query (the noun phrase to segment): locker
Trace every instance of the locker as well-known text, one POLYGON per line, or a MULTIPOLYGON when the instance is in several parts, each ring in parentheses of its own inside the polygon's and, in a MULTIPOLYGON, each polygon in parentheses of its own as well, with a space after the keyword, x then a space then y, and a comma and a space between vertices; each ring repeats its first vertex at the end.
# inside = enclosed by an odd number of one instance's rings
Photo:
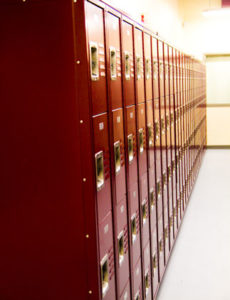
POLYGON ((167 208, 165 208, 164 211, 164 236, 165 252, 165 258, 167 263, 169 256, 170 245, 169 236, 170 236, 169 233, 169 216, 168 212, 169 213, 167 208))
POLYGON ((110 175, 110 158, 108 140, 108 130, 107 115, 105 112, 104 114, 94 117, 93 116, 94 139, 94 153, 95 159, 96 181, 97 199, 98 215, 99 223, 103 222, 102 221, 111 209, 111 198, 110 175))
POLYGON ((99 226, 100 254, 100 267, 101 289, 101 297, 104 299, 110 300, 111 299, 115 299, 115 287, 114 264, 113 241, 112 217, 110 211, 99 226))
POLYGON ((142 276, 141 267, 141 263, 140 258, 134 268, 133 273, 134 278, 133 287, 133 291, 134 299, 136 300, 140 300, 145 299, 142 296, 142 276))
POLYGON ((122 92, 121 69, 121 56, 122 58, 120 43, 120 21, 118 17, 109 12, 105 14, 106 34, 107 59, 108 79, 109 77, 108 84, 108 89, 111 109, 114 110, 122 107, 122 92))
POLYGON ((164 44, 164 70, 165 70, 164 74, 165 90, 165 95, 168 96, 169 94, 169 80, 170 72, 169 74, 170 70, 169 57, 169 48, 167 44, 165 42, 164 44))
POLYGON ((151 50, 151 37, 149 34, 145 33, 144 34, 144 53, 145 79, 145 85, 146 101, 151 100, 153 99, 152 88, 152 69, 151 50))
POLYGON ((151 228, 151 232, 156 225, 156 200, 155 183, 155 171, 154 167, 150 169, 149 169, 148 173, 149 179, 149 194, 150 210, 150 214, 151 228))
POLYGON ((125 198, 117 205, 116 210, 115 219, 114 219, 116 231, 117 253, 118 268, 117 271, 117 279, 118 291, 119 295, 121 295, 129 278, 129 249, 128 236, 127 217, 126 198, 125 198))
POLYGON ((127 180, 128 182, 128 186, 131 187, 133 183, 137 182, 137 150, 136 127, 136 123, 135 106, 130 106, 125 109, 126 119, 126 130, 127 138, 126 136, 127 142, 127 147, 126 152, 128 156, 127 162, 128 161, 127 167, 128 169, 128 176, 127 180))
POLYGON ((158 254, 157 247, 155 248, 153 248, 152 253, 152 281, 153 297, 157 296, 156 295, 156 291, 157 293, 159 283, 158 280, 158 254))
POLYGON ((125 106, 135 105, 135 96, 134 91, 135 93, 134 84, 134 67, 133 46, 133 26, 129 23, 125 21, 122 21, 122 50, 123 72, 123 97, 125 106))
POLYGON ((152 292, 151 275, 151 265, 150 260, 151 256, 150 251, 150 244, 148 243, 145 247, 144 251, 143 268, 143 272, 144 276, 143 280, 144 284, 144 299, 148 299, 148 300, 152 299, 152 292))
POLYGON ((164 56, 163 52, 164 50, 163 42, 160 40, 158 40, 158 45, 159 61, 159 79, 160 85, 159 83, 160 89, 160 97, 164 97, 165 96, 164 83, 164 59, 163 54, 164 56))
POLYGON ((137 125, 138 145, 138 162, 139 176, 141 177, 147 170, 147 162, 146 143, 146 122, 145 117, 146 119, 145 110, 145 103, 142 103, 137 105, 137 125))
POLYGON ((129 222, 131 237, 130 235, 131 243, 131 249, 130 249, 132 260, 132 268, 134 268, 134 266, 137 262, 140 256, 140 225, 139 208, 138 187, 137 183, 134 183, 132 187, 130 188, 129 193, 128 202, 129 200, 129 222))
POLYGON ((99 7, 87 1, 85 4, 86 21, 88 40, 88 49, 90 62, 89 64, 91 80, 91 87, 92 107, 93 115, 97 115, 103 113, 107 111, 106 92, 106 76, 105 53, 104 39, 103 16, 103 10, 99 7))
POLYGON ((136 90, 136 103, 142 103, 145 101, 144 88, 144 69, 143 44, 143 40, 142 31, 139 29, 135 27, 134 32, 135 53, 135 70, 136 90))
POLYGON ((122 198, 123 198, 126 193, 126 181, 125 177, 126 172, 125 165, 125 155, 124 142, 123 113, 123 109, 117 109, 112 112, 113 126, 113 134, 114 142, 113 140, 114 152, 115 174, 116 197, 117 204, 122 198))
POLYGON ((159 272, 160 280, 161 280, 164 273, 165 266, 164 249, 164 237, 163 230, 164 232, 163 221, 163 216, 159 216, 161 217, 158 217, 158 247, 159 251, 158 255, 159 261, 159 272))
POLYGON ((153 103, 151 100, 146 102, 147 110, 147 140, 148 158, 148 168, 151 168, 153 165, 154 167, 154 132, 153 113, 153 103))
POLYGON ((156 38, 152 37, 152 55, 153 73, 153 95, 154 99, 158 99, 159 97, 159 66, 158 49, 158 41, 156 38))
POLYGON ((147 173, 142 176, 140 184, 141 196, 140 200, 141 208, 141 214, 142 238, 142 250, 146 245, 146 244, 149 240, 149 209, 148 190, 147 177, 147 173))

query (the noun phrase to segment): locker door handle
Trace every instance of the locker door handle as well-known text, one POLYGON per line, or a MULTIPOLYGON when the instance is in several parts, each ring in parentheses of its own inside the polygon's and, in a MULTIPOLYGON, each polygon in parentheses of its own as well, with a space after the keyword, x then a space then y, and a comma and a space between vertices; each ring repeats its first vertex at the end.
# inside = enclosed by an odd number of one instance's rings
POLYGON ((91 42, 90 43, 90 63, 91 79, 94 81, 99 79, 99 71, 98 54, 98 48, 97 43, 91 42))
POLYGON ((169 69, 168 64, 165 64, 165 79, 168 80, 168 73, 169 69))
POLYGON ((130 80, 130 56, 129 52, 125 52, 125 78, 126 80, 130 80))
POLYGON ((155 206, 155 195, 153 187, 150 191, 150 194, 149 198, 150 196, 150 201, 151 209, 153 210, 155 206))
POLYGON ((163 173, 163 177, 162 175, 163 181, 163 187, 165 190, 166 184, 166 173, 163 173))
POLYGON ((129 163, 131 163, 133 161, 134 155, 133 138, 133 134, 129 134, 127 138, 128 138, 128 155, 129 163))
POLYGON ((170 115, 171 121, 171 126, 175 125, 174 124, 174 113, 172 111, 170 115))
POLYGON ((160 62, 160 80, 163 80, 163 62, 160 62))
POLYGON ((158 140, 159 138, 159 125, 158 121, 155 121, 154 125, 155 124, 154 128, 155 130, 155 140, 158 140))
POLYGON ((136 218, 136 214, 134 214, 131 218, 131 229, 132 239, 132 243, 134 243, 136 239, 137 235, 137 229, 136 218))
POLYGON ((99 190, 103 188, 104 184, 104 166, 103 151, 101 151, 95 154, 95 159, 96 175, 96 180, 97 190, 99 190))
POLYGON ((143 128, 139 129, 139 152, 142 153, 143 153, 144 149, 144 135, 143 128))
POLYGON ((108 290, 109 286, 109 270, 108 255, 106 254, 103 259, 102 259, 100 264, 101 266, 101 278, 102 292, 103 298, 108 290))
POLYGON ((171 179, 172 171, 171 173, 171 168, 172 167, 168 166, 168 181, 172 180, 171 179))
POLYGON ((120 171, 121 167, 121 161, 120 146, 120 141, 118 141, 114 143, 114 148, 115 164, 115 172, 117 175, 120 171))
POLYGON ((159 180, 157 183, 157 193, 158 199, 160 197, 161 193, 161 184, 159 180))
POLYGON ((152 271, 153 277, 155 272, 155 271, 157 267, 157 261, 156 254, 154 254, 152 259, 152 263, 153 273, 152 271))
POLYGON ((111 80, 116 80, 117 76, 117 72, 116 59, 116 49, 114 47, 110 47, 110 74, 111 80))
POLYGON ((139 55, 136 55, 136 75, 138 81, 141 77, 141 59, 139 55))
POLYGON ((144 202, 142 204, 142 220, 143 226, 146 222, 147 220, 147 203, 144 199, 144 202))
POLYGON ((145 71, 146 79, 148 80, 150 78, 151 70, 150 58, 146 58, 145 61, 145 71))
POLYGON ((122 230, 118 236, 118 245, 119 261, 119 265, 121 266, 124 259, 124 251, 125 253, 124 248, 124 233, 122 230))
POLYGON ((169 131, 170 127, 169 115, 167 113, 166 117, 166 121, 167 131, 169 131))
POLYGON ((145 299, 147 299, 147 297, 149 290, 150 285, 149 282, 149 272, 147 271, 145 275, 145 278, 144 282, 145 286, 145 299))
POLYGON ((149 124, 148 127, 148 142, 149 148, 152 148, 153 146, 153 131, 152 124, 149 124))

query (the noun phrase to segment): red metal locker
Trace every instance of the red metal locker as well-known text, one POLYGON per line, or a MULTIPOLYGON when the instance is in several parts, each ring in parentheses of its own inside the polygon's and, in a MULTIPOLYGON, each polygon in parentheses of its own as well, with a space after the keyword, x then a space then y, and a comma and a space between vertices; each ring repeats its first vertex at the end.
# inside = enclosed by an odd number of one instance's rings
POLYGON ((145 73, 145 90, 146 96, 145 94, 146 100, 146 101, 151 100, 153 99, 152 86, 152 69, 151 50, 151 37, 149 34, 145 33, 144 34, 144 63, 145 69, 144 67, 145 73))
POLYGON ((121 69, 121 59, 120 34, 120 21, 118 17, 109 12, 105 14, 106 34, 107 61, 108 62, 107 66, 108 70, 108 88, 110 103, 111 111, 122 107, 122 92, 121 69))
POLYGON ((144 285, 143 283, 144 289, 144 299, 148 299, 148 300, 152 299, 152 295, 151 270, 151 264, 150 260, 151 256, 150 251, 150 244, 148 243, 145 247, 144 251, 143 260, 143 273, 144 277, 143 279, 144 285))
POLYGON ((158 254, 157 247, 153 248, 152 249, 152 281, 153 297, 157 296, 156 295, 156 293, 158 289, 159 284, 158 273, 158 254))
POLYGON ((155 183, 155 169, 153 166, 152 168, 148 170, 149 180, 149 193, 150 211, 151 228, 151 232, 156 225, 156 200, 155 183))
POLYGON ((159 67, 158 50, 158 40, 156 38, 152 37, 152 54, 153 72, 153 95, 154 99, 158 99, 159 97, 159 67))
POLYGON ((137 262, 139 258, 141 253, 140 250, 140 225, 139 208, 138 187, 137 183, 134 183, 130 189, 129 192, 129 198, 128 196, 129 202, 129 215, 130 219, 129 222, 131 237, 130 235, 131 243, 131 249, 130 249, 132 260, 132 266, 130 267, 134 268, 134 267, 137 262))
POLYGON ((167 262, 169 257, 170 246, 169 235, 170 237, 169 230, 169 212, 167 207, 165 207, 164 210, 164 236, 165 252, 165 259, 166 261, 164 262, 167 262))
POLYGON ((134 68, 133 47, 133 26, 125 21, 122 21, 122 51, 123 73, 122 75, 123 79, 123 97, 125 106, 129 106, 135 104, 135 100, 134 75, 134 68))
POLYGON ((125 198, 117 205, 116 210, 116 215, 115 213, 116 218, 114 220, 116 229, 115 231, 117 235, 116 237, 117 249, 118 249, 117 254, 118 267, 117 272, 117 283, 119 296, 121 296, 129 279, 129 249, 128 236, 127 217, 126 198, 125 198))
POLYGON ((142 276, 141 267, 141 263, 140 259, 139 259, 133 270, 133 275, 134 279, 133 284, 133 299, 136 300, 141 300, 145 298, 142 295, 142 276))
POLYGON ((110 211, 106 217, 105 217, 103 221, 99 226, 99 241, 100 263, 101 291, 101 297, 106 300, 115 299, 115 276, 114 271, 115 273, 114 264, 113 239, 112 218, 110 211))
POLYGON ((125 109, 126 119, 126 129, 127 137, 126 135, 128 149, 126 149, 126 152, 128 156, 128 162, 127 166, 128 170, 128 179, 127 177, 128 188, 130 188, 136 181, 137 183, 137 149, 136 128, 136 123, 135 106, 130 106, 125 109))
POLYGON ((125 153, 124 144, 123 113, 123 109, 117 109, 112 112, 113 124, 113 134, 114 142, 113 140, 114 146, 114 153, 115 171, 115 175, 116 197, 116 201, 117 203, 123 198, 126 193, 126 184, 125 171, 126 173, 125 164, 125 153))
POLYGON ((158 255, 159 263, 159 272, 160 280, 161 280, 164 273, 165 266, 164 249, 164 235, 163 230, 164 232, 163 221, 163 216, 158 216, 158 247, 159 251, 158 255))
POLYGON ((153 103, 151 100, 146 102, 147 110, 147 140, 148 158, 148 168, 150 168, 154 166, 154 132, 153 113, 153 103))
POLYGON ((142 235, 142 248, 143 250, 149 240, 149 209, 148 190, 148 184, 147 173, 145 173, 140 179, 140 184, 139 182, 140 190, 140 195, 141 215, 141 225, 142 231, 141 229, 142 235))
POLYGON ((93 116, 94 139, 95 164, 96 174, 96 184, 97 196, 98 218, 100 224, 102 221, 111 209, 111 198, 110 175, 110 158, 108 140, 108 132, 107 115, 105 112, 104 114, 94 117, 93 116))
POLYGON ((136 90, 136 103, 142 103, 145 101, 144 88, 144 69, 143 44, 143 38, 142 31, 139 29, 135 27, 134 31, 135 55, 135 70, 136 90))
POLYGON ((104 34, 104 30, 103 23, 104 25, 103 14, 103 9, 87 1, 85 4, 86 21, 88 41, 89 60, 90 60, 89 66, 90 70, 91 82, 91 87, 92 107, 93 115, 97 115, 103 113, 107 111, 106 92, 106 72, 105 57, 104 34))
POLYGON ((160 85, 159 83, 160 89, 160 97, 164 97, 165 96, 164 81, 164 49, 163 42, 160 40, 158 40, 158 45, 159 61, 159 81, 160 85))
POLYGON ((146 119, 145 110, 145 103, 142 103, 137 105, 137 125, 138 145, 138 151, 139 155, 138 158, 139 176, 141 177, 147 170, 147 162, 146 143, 146 119))

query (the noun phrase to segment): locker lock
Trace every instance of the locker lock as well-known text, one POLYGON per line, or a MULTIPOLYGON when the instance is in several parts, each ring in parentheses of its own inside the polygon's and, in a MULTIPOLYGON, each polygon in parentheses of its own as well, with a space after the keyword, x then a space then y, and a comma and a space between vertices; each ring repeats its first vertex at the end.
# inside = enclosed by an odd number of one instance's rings
POLYGON ((146 223, 147 219, 147 203, 145 200, 142 204, 142 219, 143 225, 146 223))
POLYGON ((125 253, 124 248, 124 233, 125 232, 121 231, 118 237, 118 246, 119 260, 119 264, 121 267, 123 260, 124 262, 124 251, 125 253))
POLYGON ((143 128, 139 129, 139 152, 142 153, 143 153, 144 149, 144 135, 143 128))
POLYGON ((120 141, 118 141, 114 143, 114 152, 115 168, 115 173, 118 174, 120 172, 121 168, 121 160, 120 145, 120 141))
POLYGON ((131 229, 132 239, 132 243, 134 243, 136 239, 137 235, 137 231, 136 218, 136 214, 134 214, 131 219, 131 229))
POLYGON ((96 183, 97 189, 98 191, 102 189, 104 185, 104 166, 103 151, 101 151, 95 154, 95 160, 96 176, 96 183))
POLYGON ((130 164, 133 160, 134 156, 134 148, 133 144, 134 144, 133 138, 133 134, 129 134, 131 135, 128 135, 127 140, 128 138, 128 158, 130 164))
POLYGON ((129 52, 125 52, 125 78, 126 80, 130 80, 130 56, 129 52))
POLYGON ((90 63, 91 79, 94 81, 99 79, 99 71, 98 54, 98 48, 97 43, 93 42, 90 42, 90 63))
POLYGON ((101 277, 102 293, 103 297, 104 297, 108 290, 109 286, 109 268, 108 255, 105 255, 103 259, 102 259, 100 264, 101 268, 101 277))
POLYGON ((117 71, 116 62, 116 49, 114 47, 110 47, 110 73, 111 80, 116 80, 117 76, 117 73, 116 69, 117 71))

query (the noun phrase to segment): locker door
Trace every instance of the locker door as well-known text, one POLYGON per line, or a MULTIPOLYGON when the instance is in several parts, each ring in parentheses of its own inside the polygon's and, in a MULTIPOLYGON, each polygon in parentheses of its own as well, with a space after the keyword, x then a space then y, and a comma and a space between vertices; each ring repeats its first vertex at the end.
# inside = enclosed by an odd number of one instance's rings
POLYGON ((89 57, 90 61, 89 65, 91 78, 91 91, 92 105, 93 115, 97 115, 103 113, 107 111, 106 95, 106 90, 105 53, 104 39, 103 14, 103 10, 99 7, 87 1, 85 4, 86 22, 87 28, 89 57))
POLYGON ((151 37, 149 34, 145 33, 144 34, 144 63, 145 69, 145 87, 146 97, 146 101, 151 100, 153 99, 152 88, 152 69, 151 50, 151 37))
POLYGON ((152 54, 153 72, 153 95, 154 99, 158 99, 159 97, 159 66, 158 49, 158 41, 156 38, 152 37, 152 54))

